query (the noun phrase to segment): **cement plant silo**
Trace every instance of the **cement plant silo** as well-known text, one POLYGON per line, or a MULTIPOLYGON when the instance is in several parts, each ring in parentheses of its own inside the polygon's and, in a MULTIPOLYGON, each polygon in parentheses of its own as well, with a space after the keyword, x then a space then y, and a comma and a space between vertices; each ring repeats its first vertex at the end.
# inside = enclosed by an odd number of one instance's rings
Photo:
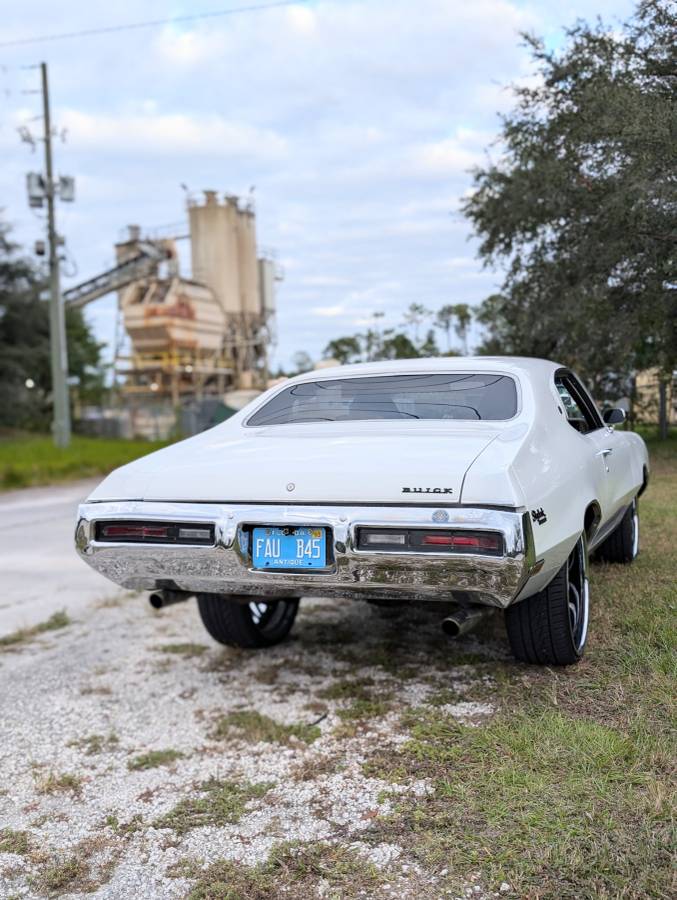
POLYGON ((255 214, 249 206, 241 204, 237 197, 226 195, 221 203, 215 191, 204 191, 204 203, 188 202, 191 245, 192 272, 194 281, 207 285, 213 292, 225 314, 224 349, 232 361, 238 385, 245 387, 265 383, 267 346, 271 335, 266 325, 271 315, 262 308, 257 255, 255 214))
POLYGON ((190 228, 192 272, 193 279, 210 287, 220 303, 225 313, 231 315, 241 315, 245 313, 257 313, 259 309, 256 252, 255 220, 252 212, 240 208, 236 197, 226 197, 224 203, 219 202, 216 191, 205 191, 205 201, 203 205, 192 203, 188 207, 190 228))
POLYGON ((237 219, 237 228, 239 253, 241 309, 245 315, 257 318, 260 314, 256 238, 255 216, 252 210, 244 209, 239 212, 237 219))

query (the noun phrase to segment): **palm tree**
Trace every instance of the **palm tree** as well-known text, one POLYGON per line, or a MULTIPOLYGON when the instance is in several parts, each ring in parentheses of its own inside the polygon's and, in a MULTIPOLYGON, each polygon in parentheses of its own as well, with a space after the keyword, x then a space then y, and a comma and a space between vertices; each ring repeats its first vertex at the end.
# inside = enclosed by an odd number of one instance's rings
POLYGON ((434 326, 444 331, 446 338, 447 352, 451 352, 451 341, 450 334, 454 316, 454 305, 447 304, 438 310, 435 319, 434 326))
POLYGON ((462 340, 464 355, 468 356, 468 332, 470 324, 472 320, 472 313, 468 304, 461 303, 455 305, 451 308, 456 321, 454 326, 457 336, 462 340))
POLYGON ((419 342, 419 328, 423 321, 433 313, 423 305, 418 303, 412 303, 404 315, 404 322, 407 327, 412 327, 414 332, 414 342, 417 346, 419 342))

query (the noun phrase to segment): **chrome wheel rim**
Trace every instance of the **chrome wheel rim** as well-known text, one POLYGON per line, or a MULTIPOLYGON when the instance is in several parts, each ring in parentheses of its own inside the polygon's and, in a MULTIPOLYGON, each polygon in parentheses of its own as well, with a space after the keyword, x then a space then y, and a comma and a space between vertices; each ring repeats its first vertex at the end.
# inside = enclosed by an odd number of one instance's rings
POLYGON ((632 557, 633 559, 638 555, 639 547, 639 519, 637 505, 637 501, 633 501, 632 528, 632 557))
POLYGON ((265 633, 268 630, 276 627, 284 616, 285 612, 285 601, 266 602, 258 601, 251 601, 248 605, 252 622, 261 633, 265 633))
POLYGON ((576 650, 579 654, 585 643, 587 636, 589 609, 589 585, 587 574, 586 556, 582 541, 579 541, 568 560, 567 594, 568 612, 572 638, 576 650))

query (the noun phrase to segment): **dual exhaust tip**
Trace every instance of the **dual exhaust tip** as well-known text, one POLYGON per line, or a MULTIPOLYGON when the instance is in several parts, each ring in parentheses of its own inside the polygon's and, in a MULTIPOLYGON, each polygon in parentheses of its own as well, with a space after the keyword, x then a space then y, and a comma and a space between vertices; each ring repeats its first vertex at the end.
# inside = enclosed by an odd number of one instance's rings
POLYGON ((191 593, 177 590, 162 589, 151 592, 149 596, 149 603, 153 609, 158 610, 188 600, 192 595, 191 593))
MULTIPOLYGON (((490 610, 486 607, 475 606, 473 607, 461 607, 442 621, 442 629, 448 636, 453 638, 462 636, 476 627, 488 614, 490 610)), ((149 603, 153 609, 158 610, 187 600, 193 595, 189 592, 166 589, 152 591, 149 596, 149 603)))
POLYGON ((473 606, 460 608, 445 618, 442 622, 442 629, 444 633, 451 637, 458 637, 467 633, 473 629, 490 613, 490 607, 473 606))

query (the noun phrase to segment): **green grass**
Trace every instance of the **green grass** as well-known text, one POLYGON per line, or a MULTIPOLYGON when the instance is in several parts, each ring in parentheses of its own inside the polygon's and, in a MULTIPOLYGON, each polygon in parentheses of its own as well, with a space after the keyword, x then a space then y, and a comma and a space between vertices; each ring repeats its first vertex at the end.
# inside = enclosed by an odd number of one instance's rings
POLYGON ((176 749, 170 749, 150 751, 144 754, 137 756, 128 762, 128 769, 133 771, 140 770, 144 770, 170 764, 182 758, 184 754, 176 749))
POLYGON ((462 725, 429 706, 412 710, 402 718, 411 738, 396 754, 374 754, 364 767, 367 774, 398 782, 427 777, 434 789, 427 797, 401 801, 392 815, 374 823, 368 840, 399 843, 429 873, 449 872, 439 884, 460 894, 475 872, 488 893, 507 881, 515 895, 563 900, 583 897, 664 898, 674 896, 671 870, 674 848, 674 761, 677 757, 674 699, 677 653, 675 573, 677 569, 677 460, 674 441, 652 444, 652 484, 640 501, 642 535, 640 555, 632 566, 593 564, 591 572, 591 629, 587 655, 579 665, 562 670, 497 663, 492 664, 498 713, 479 729, 462 725))
POLYGON ((78 795, 81 793, 83 779, 79 776, 69 773, 58 774, 54 773, 50 773, 39 784, 37 789, 39 793, 44 794, 67 793, 78 795))
POLYGON ((21 855, 29 854, 31 841, 29 833, 25 831, 19 831, 9 828, 4 828, 0 830, 0 853, 11 853, 21 855))
POLYGON ((59 630, 72 624, 72 621, 64 609, 55 613, 47 620, 34 626, 20 629, 0 637, 0 650, 4 648, 12 648, 30 641, 36 637, 42 634, 50 631, 59 630))
POLYGON ((169 828, 180 834, 186 834, 190 829, 211 825, 220 827, 238 822, 247 810, 247 802, 263 797, 272 785, 266 783, 260 784, 242 783, 212 778, 199 786, 200 795, 187 798, 181 801, 170 811, 153 823, 155 828, 169 828))
POLYGON ((288 744, 293 738, 311 745, 322 733, 317 725, 298 724, 284 725, 254 710, 233 711, 219 718, 210 736, 214 739, 225 739, 233 736, 240 737, 252 743, 262 742, 288 744))
POLYGON ((50 436, 34 435, 0 437, 0 489, 9 489, 48 484, 91 476, 106 474, 115 468, 163 447, 165 443, 140 440, 121 440, 74 436, 70 446, 64 449, 55 447, 50 436))

